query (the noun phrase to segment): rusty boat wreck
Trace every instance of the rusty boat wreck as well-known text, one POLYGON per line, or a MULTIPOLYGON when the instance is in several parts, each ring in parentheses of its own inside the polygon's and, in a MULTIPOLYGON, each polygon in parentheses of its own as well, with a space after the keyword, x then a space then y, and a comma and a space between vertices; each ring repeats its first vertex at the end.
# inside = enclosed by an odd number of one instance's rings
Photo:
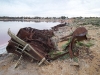
MULTIPOLYGON (((51 28, 53 29, 47 30, 40 30, 33 28, 29 27, 23 28, 21 28, 17 34, 16 36, 13 32, 11 32, 9 28, 8 33, 8 35, 12 38, 9 41, 8 45, 7 45, 6 49, 8 53, 13 53, 18 55, 19 56, 21 57, 19 59, 15 66, 16 68, 19 62, 22 58, 22 57, 26 57, 32 59, 30 60, 35 60, 40 61, 38 65, 41 65, 42 63, 46 64, 50 64, 49 63, 50 60, 54 60, 67 54, 69 54, 71 59, 72 57, 73 59, 74 54, 73 47, 75 45, 76 41, 88 40, 87 39, 86 34, 89 32, 85 29, 87 28, 81 27, 76 28, 74 31, 73 30, 71 34, 67 34, 66 32, 67 28, 66 24, 60 24, 58 25, 51 28), (52 57, 48 54, 53 51, 58 51, 57 44, 57 43, 61 41, 68 40, 69 37, 71 39, 68 45, 66 45, 65 49, 62 50, 65 51, 61 54, 57 55, 53 57, 52 57), (58 30, 58 33, 61 28, 65 28, 65 31, 64 36, 59 37, 55 37, 59 40, 57 41, 56 42, 54 37, 57 35, 55 34, 58 30), (68 51, 65 50, 68 49, 68 51)), ((76 52, 77 56, 79 54, 77 50, 77 54, 76 52)))

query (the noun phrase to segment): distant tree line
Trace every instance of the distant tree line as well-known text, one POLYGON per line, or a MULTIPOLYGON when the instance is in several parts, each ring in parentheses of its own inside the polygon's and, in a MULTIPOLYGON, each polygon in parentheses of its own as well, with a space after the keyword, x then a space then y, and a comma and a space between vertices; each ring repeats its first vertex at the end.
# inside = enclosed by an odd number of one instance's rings
POLYGON ((65 16, 57 17, 37 17, 39 16, 33 17, 14 17, 4 16, 0 16, 0 19, 67 19, 69 18, 65 16))

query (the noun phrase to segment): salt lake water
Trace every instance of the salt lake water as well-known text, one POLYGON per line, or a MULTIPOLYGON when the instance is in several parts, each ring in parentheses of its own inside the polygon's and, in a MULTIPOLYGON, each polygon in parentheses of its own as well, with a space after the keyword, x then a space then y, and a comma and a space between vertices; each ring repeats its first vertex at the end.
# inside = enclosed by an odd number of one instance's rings
POLYGON ((43 29, 49 29, 54 26, 61 23, 57 22, 37 22, 39 23, 33 22, 18 22, 14 21, 16 22, 12 21, 8 21, 6 22, 0 21, 0 54, 4 52, 5 50, 6 52, 5 48, 6 49, 7 44, 10 39, 9 35, 7 33, 8 29, 10 28, 10 29, 13 33, 17 34, 17 32, 18 32, 20 28, 29 27, 30 27, 42 30, 43 29))

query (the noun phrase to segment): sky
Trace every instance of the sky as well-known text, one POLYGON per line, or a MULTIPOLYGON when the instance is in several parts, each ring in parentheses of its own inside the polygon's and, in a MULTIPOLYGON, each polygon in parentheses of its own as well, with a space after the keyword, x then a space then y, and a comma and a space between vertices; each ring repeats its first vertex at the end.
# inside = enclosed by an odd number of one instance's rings
POLYGON ((33 17, 37 16, 42 17, 59 17, 63 16, 70 17, 81 17, 79 16, 86 17, 100 17, 100 0, 0 0, 0 16, 4 16, 19 17, 17 16, 21 17, 19 16, 28 17, 33 17))

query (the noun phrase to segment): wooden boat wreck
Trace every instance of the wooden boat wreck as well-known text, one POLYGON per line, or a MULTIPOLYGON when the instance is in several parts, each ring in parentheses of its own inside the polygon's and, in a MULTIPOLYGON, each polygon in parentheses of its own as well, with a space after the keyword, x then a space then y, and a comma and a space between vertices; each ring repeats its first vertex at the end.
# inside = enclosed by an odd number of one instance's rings
MULTIPOLYGON (((55 29, 57 31, 60 26, 63 27, 60 25, 57 26, 53 27, 53 29, 49 30, 40 30, 29 27, 23 28, 20 29, 17 35, 16 35, 10 31, 10 29, 8 30, 8 34, 11 38, 11 40, 9 40, 8 46, 6 48, 8 53, 14 53, 20 56, 20 57, 16 65, 16 67, 18 63, 21 59, 23 57, 27 56, 29 58, 40 61, 39 65, 43 64, 41 63, 49 64, 49 60, 54 60, 69 53, 71 58, 73 57, 73 46, 75 43, 77 38, 77 41, 81 41, 87 39, 86 35, 87 33, 87 31, 84 27, 80 27, 75 30, 71 36, 70 34, 72 40, 70 41, 69 46, 68 44, 64 50, 67 48, 69 49, 68 52, 65 52, 52 58, 49 54, 51 51, 55 51, 58 49, 55 46, 54 42, 51 39, 54 35, 55 37, 54 33, 55 29)), ((69 36, 67 36, 62 38, 60 39, 63 40, 69 36)), ((63 26, 65 26, 64 24, 63 26)))

